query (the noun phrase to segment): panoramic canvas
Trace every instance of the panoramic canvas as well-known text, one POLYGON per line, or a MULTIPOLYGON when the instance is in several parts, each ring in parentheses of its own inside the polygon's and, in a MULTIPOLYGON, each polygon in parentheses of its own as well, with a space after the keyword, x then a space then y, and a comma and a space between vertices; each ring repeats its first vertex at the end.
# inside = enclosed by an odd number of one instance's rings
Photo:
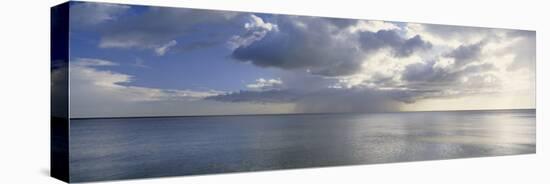
POLYGON ((75 182, 268 170, 432 160, 510 155, 535 153, 535 31, 397 22, 211 10, 81 2, 70 2, 52 8, 52 175, 65 181, 75 182))

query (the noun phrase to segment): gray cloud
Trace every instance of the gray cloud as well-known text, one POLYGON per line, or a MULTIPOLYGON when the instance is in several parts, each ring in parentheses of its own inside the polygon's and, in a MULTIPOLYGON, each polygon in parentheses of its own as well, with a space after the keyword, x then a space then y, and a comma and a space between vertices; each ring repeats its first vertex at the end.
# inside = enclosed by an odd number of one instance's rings
POLYGON ((291 16, 279 16, 273 19, 278 28, 278 31, 270 31, 261 38, 256 40, 250 44, 237 47, 232 54, 232 57, 240 61, 249 62, 257 66, 264 67, 273 67, 287 70, 306 69, 313 74, 325 76, 337 76, 350 75, 358 72, 362 63, 368 55, 370 53, 383 48, 390 48, 396 57, 403 57, 408 56, 418 50, 430 48, 431 44, 423 40, 418 36, 408 39, 403 38, 393 30, 383 30, 376 32, 363 31, 363 32, 352 33, 342 28, 357 23, 354 21, 344 21, 339 19, 291 16))
POLYGON ((454 58, 454 64, 458 66, 463 66, 469 63, 477 60, 480 59, 481 55, 481 50, 485 43, 483 42, 479 42, 479 43, 467 45, 462 45, 451 51, 444 56, 454 58))
POLYGON ((414 81, 430 81, 434 79, 441 79, 441 74, 442 76, 444 72, 443 69, 438 68, 434 68, 435 61, 427 61, 429 62, 420 63, 416 63, 408 65, 406 67, 402 75, 402 79, 409 82, 414 81))
POLYGON ((254 42, 247 46, 242 46, 235 49, 232 55, 235 59, 243 61, 249 61, 258 66, 263 67, 275 67, 285 69, 310 69, 312 73, 326 75, 350 74, 355 72, 357 68, 353 67, 360 62, 361 51, 354 47, 353 43, 346 40, 337 40, 333 36, 334 27, 331 27, 332 23, 324 19, 305 17, 295 17, 279 16, 276 22, 279 32, 270 32, 262 39, 254 42))
MULTIPOLYGON (((361 111, 379 111, 383 109, 395 109, 396 104, 403 103, 413 103, 419 100, 429 98, 452 98, 467 95, 486 93, 499 86, 502 81, 490 72, 497 71, 496 65, 482 61, 482 50, 488 41, 494 41, 498 39, 488 38, 473 44, 464 44, 446 53, 437 53, 442 57, 454 59, 454 65, 444 67, 437 65, 437 58, 426 62, 410 64, 405 67, 399 77, 372 75, 367 82, 351 88, 329 89, 325 87, 337 83, 337 77, 352 75, 361 71, 361 66, 368 59, 369 54, 378 52, 382 49, 388 49, 391 53, 390 57, 402 58, 410 56, 420 51, 432 49, 432 44, 424 40, 418 35, 408 38, 401 36, 396 30, 362 31, 355 33, 341 31, 340 27, 346 27, 345 22, 338 26, 334 25, 329 19, 320 19, 297 17, 277 18, 275 23, 278 27, 279 32, 269 32, 263 37, 248 45, 236 48, 233 54, 234 58, 241 61, 246 61, 261 67, 274 67, 296 72, 296 69, 307 69, 312 74, 320 76, 327 76, 331 78, 311 78, 308 83, 305 77, 290 77, 289 83, 293 92, 300 91, 299 95, 289 95, 293 98, 282 98, 279 102, 277 94, 289 93, 288 91, 268 92, 242 92, 211 98, 217 100, 228 100, 232 102, 253 101, 295 103, 298 112, 317 112, 325 110, 335 112, 346 111, 350 112, 361 111), (301 84, 306 87, 295 87, 292 83, 301 84), (346 104, 347 109, 343 107, 338 108, 338 104, 346 104), (384 108, 376 109, 373 104, 384 108), (312 87, 314 90, 303 89, 312 87), (265 101, 259 100, 265 98, 269 100, 265 101), (314 86, 325 86, 318 88, 314 86)), ((464 28, 465 32, 470 30, 472 35, 477 34, 476 29, 464 28)))
POLYGON ((503 77, 495 74, 503 72, 498 66, 503 64, 492 62, 490 57, 496 57, 509 55, 513 55, 513 63, 504 65, 508 71, 513 71, 526 68, 530 71, 534 71, 535 59, 535 49, 534 32, 527 31, 507 30, 502 30, 498 35, 496 29, 467 28, 460 27, 450 33, 445 33, 445 30, 455 28, 451 26, 435 26, 441 28, 439 34, 449 34, 448 37, 467 37, 471 35, 479 37, 481 35, 481 41, 468 44, 464 43, 448 52, 443 53, 439 56, 452 59, 455 64, 443 66, 437 66, 438 60, 432 60, 427 62, 411 64, 406 66, 400 78, 405 82, 402 86, 408 89, 418 89, 433 90, 432 92, 417 94, 416 99, 439 98, 451 98, 471 95, 496 93, 507 90, 502 88, 506 82, 503 77), (490 48, 484 52, 482 52, 488 44, 492 44, 490 48), (509 45, 503 48, 499 45, 509 45), (465 34, 460 34, 463 30, 465 34))
POLYGON ((444 87, 448 87, 448 85, 455 85, 462 77, 466 77, 470 75, 479 74, 489 72, 495 70, 496 68, 494 65, 487 63, 475 65, 471 65, 463 68, 445 68, 434 67, 436 61, 430 61, 423 63, 418 63, 407 65, 401 77, 405 81, 416 83, 420 82, 432 85, 440 86, 444 87))
POLYGON ((375 112, 394 111, 398 110, 398 104, 403 101, 409 98, 406 93, 398 93, 394 91, 390 92, 371 89, 364 89, 355 88, 351 89, 324 89, 316 91, 304 92, 305 91, 286 90, 252 91, 243 91, 204 98, 207 100, 211 100, 223 102, 252 103, 268 103, 272 104, 283 103, 291 103, 295 104, 294 112, 301 113, 347 112, 375 112))
POLYGON ((535 71, 536 59, 536 31, 511 31, 507 33, 509 37, 512 38, 520 39, 517 44, 511 47, 507 48, 507 52, 516 53, 513 63, 507 67, 507 70, 514 71, 520 69, 528 69, 531 71, 535 71))
POLYGON ((411 64, 406 67, 401 77, 406 83, 401 86, 407 89, 407 95, 400 97, 405 97, 403 101, 408 103, 412 103, 420 99, 433 98, 453 98, 467 95, 487 93, 489 91, 493 91, 499 88, 502 81, 491 72, 496 70, 495 66, 488 63, 469 65, 465 67, 445 68, 435 67, 436 61, 427 61, 429 62, 411 64))
POLYGON ((414 52, 418 50, 427 49, 431 48, 433 46, 428 42, 422 40, 420 36, 417 35, 410 39, 406 39, 398 35, 396 31, 392 30, 381 30, 377 32, 370 32, 368 31, 359 33, 359 39, 361 43, 362 48, 366 51, 375 51, 382 48, 391 48, 393 51, 395 56, 399 57, 403 57, 410 56, 414 52))

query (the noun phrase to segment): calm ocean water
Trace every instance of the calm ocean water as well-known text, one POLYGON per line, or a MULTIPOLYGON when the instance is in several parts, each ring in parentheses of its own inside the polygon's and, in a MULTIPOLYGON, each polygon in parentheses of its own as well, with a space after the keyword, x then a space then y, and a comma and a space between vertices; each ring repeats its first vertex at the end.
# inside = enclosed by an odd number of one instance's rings
POLYGON ((232 116, 187 117, 99 119, 72 119, 70 126, 70 169, 72 182, 200 174, 327 166, 397 162, 535 153, 535 110, 500 110, 494 111, 415 112, 404 113, 350 114, 332 114, 232 116))

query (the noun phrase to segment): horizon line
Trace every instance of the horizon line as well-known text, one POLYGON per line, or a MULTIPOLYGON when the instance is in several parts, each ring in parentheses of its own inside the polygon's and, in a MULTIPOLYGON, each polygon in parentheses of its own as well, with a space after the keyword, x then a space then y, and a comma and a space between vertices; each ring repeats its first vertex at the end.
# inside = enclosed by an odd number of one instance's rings
POLYGON ((273 113, 251 114, 223 114, 201 115, 172 115, 150 116, 121 116, 103 117, 97 116, 99 117, 77 117, 73 118, 69 117, 69 120, 97 119, 129 119, 152 118, 166 118, 189 117, 212 117, 235 116, 274 116, 297 115, 309 115, 332 114, 365 114, 388 113, 408 113, 431 112, 453 112, 476 111, 494 111, 517 110, 536 110, 536 107, 532 108, 521 108, 499 109, 474 109, 452 110, 430 110, 408 111, 392 111, 370 112, 330 112, 308 113, 273 113))

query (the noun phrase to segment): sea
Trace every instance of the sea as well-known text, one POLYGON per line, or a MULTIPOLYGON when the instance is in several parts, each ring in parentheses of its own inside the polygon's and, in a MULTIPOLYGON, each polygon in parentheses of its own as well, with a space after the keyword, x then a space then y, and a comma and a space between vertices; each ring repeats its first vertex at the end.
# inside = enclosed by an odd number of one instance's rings
POLYGON ((108 118, 70 119, 70 182, 77 182, 173 176, 254 171, 335 166, 433 160, 525 154, 536 153, 536 114, 534 109, 520 110, 492 110, 375 113, 309 114, 252 115, 165 117, 108 118))

